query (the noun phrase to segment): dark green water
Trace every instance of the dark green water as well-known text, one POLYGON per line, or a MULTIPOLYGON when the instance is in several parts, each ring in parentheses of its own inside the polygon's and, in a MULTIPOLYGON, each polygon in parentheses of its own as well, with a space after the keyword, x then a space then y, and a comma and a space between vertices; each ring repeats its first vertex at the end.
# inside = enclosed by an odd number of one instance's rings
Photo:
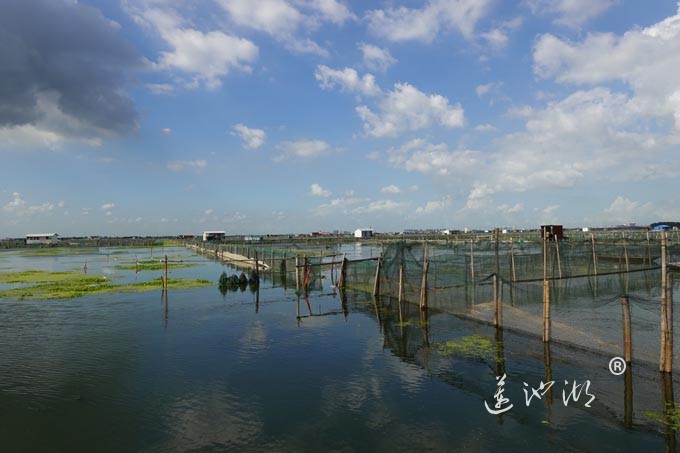
MULTIPOLYGON (((632 377, 632 427, 625 428, 626 407, 624 377, 611 375, 607 369, 608 358, 586 355, 552 346, 548 363, 541 342, 506 332, 501 343, 492 328, 431 310, 423 318, 414 306, 402 315, 411 323, 399 325, 395 301, 384 298, 376 302, 362 293, 347 293, 344 302, 325 280, 323 290, 312 292, 308 301, 265 280, 258 296, 250 291, 222 294, 215 288, 171 292, 165 302, 159 292, 104 295, 65 301, 0 301, 0 443, 2 451, 122 452, 127 451, 661 451, 675 448, 671 434, 642 412, 663 410, 660 376, 648 370, 634 370, 632 377), (492 356, 440 355, 437 344, 472 335, 488 338, 494 349, 492 356), (590 392, 596 396, 591 408, 584 407, 582 399, 564 406, 561 394, 564 380, 591 381, 590 392), (515 406, 501 417, 487 413, 484 400, 492 404, 497 372, 507 373, 506 394, 515 406), (551 404, 535 399, 528 408, 524 402, 523 381, 537 386, 548 370, 555 381, 551 404)), ((216 280, 224 266, 196 257, 204 264, 175 273, 216 280)), ((28 268, 47 262, 54 269, 75 267, 69 260, 41 257, 28 268)), ((26 260, 4 256, 3 263, 11 267, 26 260)))

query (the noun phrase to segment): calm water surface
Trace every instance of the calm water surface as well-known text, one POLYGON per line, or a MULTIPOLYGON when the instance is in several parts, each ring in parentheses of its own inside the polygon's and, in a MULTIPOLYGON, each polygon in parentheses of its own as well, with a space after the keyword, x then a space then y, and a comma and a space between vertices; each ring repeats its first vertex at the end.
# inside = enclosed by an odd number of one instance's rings
MULTIPOLYGON (((642 412, 662 410, 659 375, 638 369, 632 375, 633 427, 625 428, 624 379, 610 375, 605 358, 579 355, 553 346, 547 366, 542 343, 506 332, 501 343, 492 328, 431 310, 422 320, 419 311, 413 307, 402 315, 410 322, 399 324, 395 301, 384 298, 376 302, 364 294, 348 292, 343 301, 326 278, 307 300, 296 295, 294 288, 283 289, 279 278, 262 282, 258 295, 248 290, 221 294, 216 287, 171 292, 164 301, 159 292, 101 295, 72 300, 42 301, 0 300, 0 438, 3 451, 362 451, 661 451, 674 447, 672 435, 642 412), (438 343, 477 334, 494 342, 494 359, 439 354, 438 343), (502 417, 488 414, 483 401, 492 402, 498 370, 507 372, 506 394, 515 406, 502 417), (563 380, 591 380, 591 392, 597 397, 589 409, 582 401, 562 404, 563 380), (536 398, 528 408, 524 402, 523 381, 537 386, 549 370, 555 383, 551 404, 536 398)), ((0 267, 16 269, 76 269, 82 267, 83 256, 31 257, 0 255, 0 267)), ((123 261, 141 252, 129 249, 125 254, 88 257, 90 273, 106 273, 123 281, 157 278, 160 272, 122 272, 111 265, 114 256, 123 261)), ((172 270, 172 275, 216 279, 223 270, 233 270, 178 248, 166 252, 196 262, 196 267, 172 270)))

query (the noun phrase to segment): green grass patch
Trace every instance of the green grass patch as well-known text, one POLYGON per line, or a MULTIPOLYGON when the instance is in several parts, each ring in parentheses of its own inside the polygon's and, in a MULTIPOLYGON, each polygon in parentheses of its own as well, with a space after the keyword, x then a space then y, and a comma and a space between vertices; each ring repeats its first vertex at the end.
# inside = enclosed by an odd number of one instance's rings
MULTIPOLYGON (((141 271, 156 270, 161 270, 165 269, 165 263, 157 259, 149 259, 145 260, 140 260, 137 265, 136 263, 128 264, 116 265, 116 269, 125 270, 137 270, 141 271)), ((168 268, 183 268, 196 266, 196 263, 168 262, 168 268)))
MULTIPOLYGON (((117 284, 102 276, 80 275, 57 281, 52 281, 31 286, 0 291, 0 298, 10 298, 22 300, 26 299, 35 300, 71 299, 94 294, 132 292, 140 292, 161 289, 161 279, 155 279, 150 281, 127 284, 117 284)), ((178 278, 180 279, 169 279, 168 290, 188 289, 209 286, 214 284, 208 280, 200 279, 178 278)))
POLYGON ((469 358, 484 360, 491 360, 495 358, 496 352, 496 348, 493 342, 480 335, 475 334, 465 337, 436 344, 435 348, 440 355, 460 355, 469 358))

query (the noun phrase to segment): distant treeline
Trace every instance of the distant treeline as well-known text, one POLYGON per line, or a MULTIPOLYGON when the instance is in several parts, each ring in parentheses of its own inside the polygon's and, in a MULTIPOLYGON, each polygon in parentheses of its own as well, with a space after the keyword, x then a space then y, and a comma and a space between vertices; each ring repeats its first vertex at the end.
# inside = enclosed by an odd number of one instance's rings
POLYGON ((69 247, 116 247, 145 246, 150 247, 168 245, 171 239, 163 237, 117 237, 103 238, 60 238, 59 243, 52 244, 27 245, 24 238, 13 238, 0 240, 0 249, 27 248, 69 247))

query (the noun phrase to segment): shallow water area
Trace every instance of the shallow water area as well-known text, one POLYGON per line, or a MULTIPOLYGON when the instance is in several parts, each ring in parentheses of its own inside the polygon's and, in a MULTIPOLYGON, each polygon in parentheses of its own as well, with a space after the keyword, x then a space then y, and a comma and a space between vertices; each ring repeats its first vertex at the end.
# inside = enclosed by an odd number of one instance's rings
MULTIPOLYGON (((205 278, 216 285, 187 290, 100 294, 73 299, 40 301, 0 299, 0 363, 4 372, 0 384, 0 433, 5 451, 328 451, 410 451, 422 449, 432 451, 659 451, 673 444, 664 426, 644 415, 643 411, 663 411, 659 374, 635 368, 632 377, 633 392, 627 400, 624 378, 609 374, 606 357, 582 354, 554 345, 547 355, 542 342, 506 331, 500 337, 493 328, 432 309, 423 313, 415 305, 406 306, 400 316, 394 299, 349 290, 342 296, 325 273, 307 297, 295 288, 295 277, 264 270, 258 292, 250 289, 220 292, 216 283, 221 273, 240 273, 236 269, 181 248, 166 248, 153 257, 168 255, 195 263, 193 267, 170 270, 170 277, 205 278), (582 400, 565 405, 562 401, 563 380, 590 380, 595 400, 589 409, 582 400), (515 406, 504 415, 490 415, 483 403, 493 404, 498 372, 507 374, 506 394, 515 406), (523 381, 537 387, 548 371, 556 383, 549 403, 545 397, 525 404, 523 381), (633 403, 632 424, 626 428, 627 403, 633 403)), ((150 256, 132 248, 127 253, 29 257, 13 253, 2 258, 16 270, 37 269, 55 271, 80 269, 87 258, 88 274, 105 274, 122 283, 160 277, 161 271, 138 272, 116 269, 116 264, 150 256)))

